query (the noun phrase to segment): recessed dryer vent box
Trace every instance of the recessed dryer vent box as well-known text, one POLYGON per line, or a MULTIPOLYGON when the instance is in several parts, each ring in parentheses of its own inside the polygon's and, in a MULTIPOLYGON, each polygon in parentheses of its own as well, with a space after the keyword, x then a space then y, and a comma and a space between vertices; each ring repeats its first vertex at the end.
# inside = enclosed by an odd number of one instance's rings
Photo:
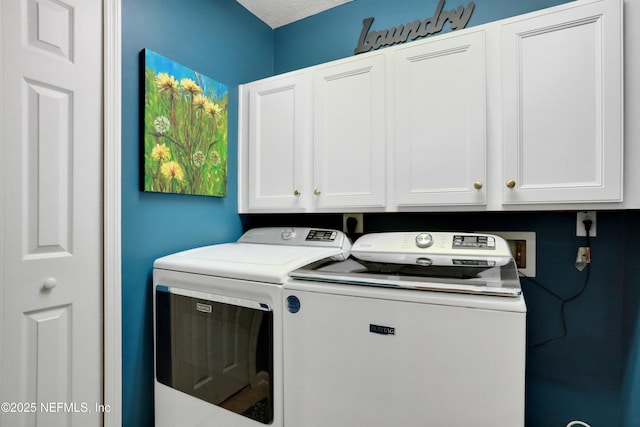
POLYGON ((508 243, 519 271, 524 275, 528 277, 536 277, 536 232, 515 232, 489 231, 488 234, 493 234, 504 238, 508 243))

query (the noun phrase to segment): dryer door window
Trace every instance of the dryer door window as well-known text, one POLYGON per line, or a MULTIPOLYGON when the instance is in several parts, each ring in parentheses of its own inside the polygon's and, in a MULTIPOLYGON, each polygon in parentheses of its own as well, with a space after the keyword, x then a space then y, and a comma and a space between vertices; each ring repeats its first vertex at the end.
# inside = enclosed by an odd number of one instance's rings
POLYGON ((273 314, 270 307, 264 303, 164 286, 156 286, 155 294, 156 328, 156 378, 161 383, 213 404, 266 424, 272 423, 273 418, 272 380, 273 368, 273 314))

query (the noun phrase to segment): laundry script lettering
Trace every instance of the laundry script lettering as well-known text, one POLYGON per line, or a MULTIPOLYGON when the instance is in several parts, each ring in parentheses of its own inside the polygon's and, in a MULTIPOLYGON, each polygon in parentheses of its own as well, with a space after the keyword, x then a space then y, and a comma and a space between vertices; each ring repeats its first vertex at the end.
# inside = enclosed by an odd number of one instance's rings
POLYGON ((423 21, 417 20, 406 24, 379 31, 371 30, 374 18, 370 17, 363 20, 363 27, 354 54, 364 53, 372 50, 376 50, 382 47, 402 43, 435 34, 441 31, 448 21, 452 30, 462 29, 466 27, 475 7, 475 2, 469 2, 466 7, 460 6, 454 9, 448 10, 444 10, 445 0, 440 0, 433 15, 423 21))

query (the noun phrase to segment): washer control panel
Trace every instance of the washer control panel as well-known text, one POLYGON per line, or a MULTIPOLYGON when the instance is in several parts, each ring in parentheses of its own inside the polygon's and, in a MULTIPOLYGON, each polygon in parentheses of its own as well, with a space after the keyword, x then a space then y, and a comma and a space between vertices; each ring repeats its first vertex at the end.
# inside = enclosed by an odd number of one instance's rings
POLYGON ((487 249, 494 250, 496 247, 496 241, 494 236, 482 235, 454 235, 453 240, 452 249, 487 249))
POLYGON ((480 267, 505 265, 511 261, 511 253, 507 242, 498 236, 483 233, 463 232, 419 232, 401 232, 373 233, 362 236, 356 241, 351 249, 351 255, 363 261, 426 266, 449 266, 480 267))

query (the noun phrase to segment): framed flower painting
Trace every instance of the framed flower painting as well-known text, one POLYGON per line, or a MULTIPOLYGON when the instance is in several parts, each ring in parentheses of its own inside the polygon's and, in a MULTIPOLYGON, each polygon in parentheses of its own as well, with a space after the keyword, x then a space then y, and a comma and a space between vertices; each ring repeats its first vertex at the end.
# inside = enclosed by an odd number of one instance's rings
POLYGON ((144 58, 144 191, 225 197, 227 180, 228 95, 227 86, 177 63, 146 48, 143 52, 144 58))

